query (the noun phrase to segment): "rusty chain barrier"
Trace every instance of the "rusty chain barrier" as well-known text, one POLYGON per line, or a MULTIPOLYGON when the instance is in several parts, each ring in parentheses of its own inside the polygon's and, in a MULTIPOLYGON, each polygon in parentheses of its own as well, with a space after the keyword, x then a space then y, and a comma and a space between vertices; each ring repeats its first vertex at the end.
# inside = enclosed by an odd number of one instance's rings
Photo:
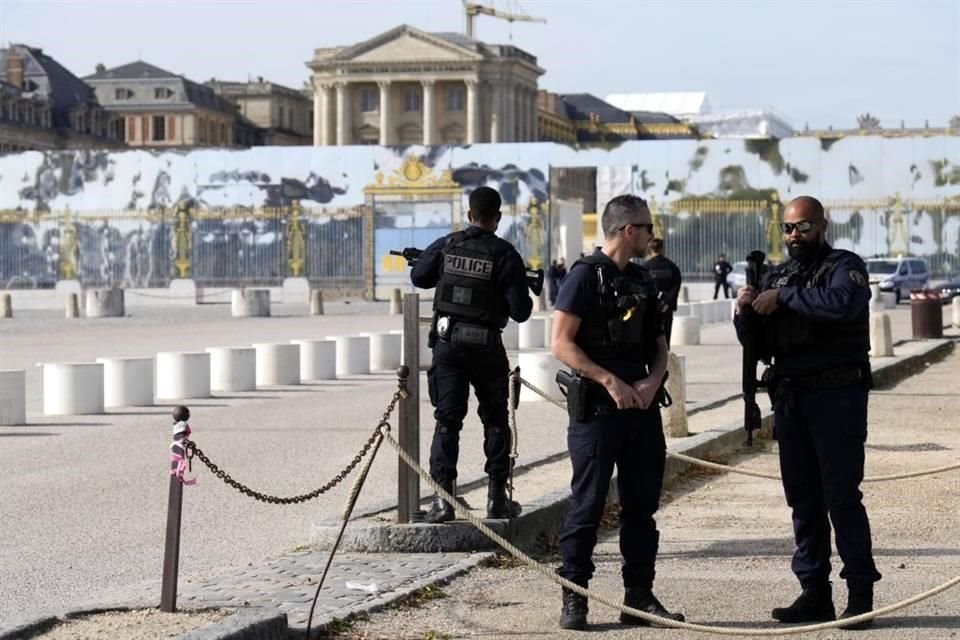
POLYGON ((320 487, 308 493, 289 497, 277 497, 259 492, 234 479, 231 475, 212 462, 194 442, 188 439, 183 440, 187 459, 189 465, 194 455, 217 477, 225 483, 243 494, 265 503, 282 505, 297 504, 317 498, 342 482, 357 466, 370 451, 379 438, 383 427, 389 428, 389 419, 399 401, 407 392, 402 383, 394 394, 376 427, 361 449, 345 467, 329 481, 320 487))

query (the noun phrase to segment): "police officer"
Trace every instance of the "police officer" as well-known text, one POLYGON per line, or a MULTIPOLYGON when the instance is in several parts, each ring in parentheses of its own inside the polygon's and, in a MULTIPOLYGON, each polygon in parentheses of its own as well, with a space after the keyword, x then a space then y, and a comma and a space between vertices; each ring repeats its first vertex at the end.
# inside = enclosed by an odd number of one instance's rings
MULTIPOLYGON (((859 486, 864 474, 864 447, 867 431, 867 401, 870 384, 868 306, 870 292, 864 263, 855 253, 831 248, 824 239, 828 224, 820 201, 803 195, 788 203, 781 226, 791 260, 767 273, 760 293, 748 286, 738 291, 735 322, 741 341, 752 328, 750 315, 742 312, 748 305, 756 312, 767 355, 773 358, 771 387, 785 498, 792 511, 796 547, 791 565, 803 590, 792 605, 774 609, 771 616, 780 622, 795 623, 834 620, 835 614, 830 581, 831 521, 836 531, 836 545, 844 566, 839 575, 848 585, 848 605, 841 619, 872 611, 874 582, 881 579, 873 560, 870 529, 859 486)), ((870 622, 846 627, 866 628, 870 622)))
MULTIPOLYGON (((586 588, 595 568, 591 559, 613 469, 617 466, 620 504, 620 546, 623 557, 622 577, 625 590, 624 604, 655 614, 681 621, 684 616, 667 612, 652 592, 659 535, 653 515, 658 510, 665 462, 665 442, 656 398, 666 371, 667 353, 654 282, 645 268, 629 260, 643 255, 652 236, 651 214, 644 199, 630 195, 614 197, 606 206, 600 220, 605 237, 602 247, 573 265, 560 290, 553 317, 552 353, 562 362, 580 374, 588 386, 586 405, 582 417, 571 415, 567 438, 573 470, 571 503, 558 541, 562 563, 558 574, 586 588)), ((564 589, 562 596, 561 629, 585 629, 588 610, 586 598, 564 589)), ((644 620, 621 614, 623 624, 647 624, 644 620)))
MULTIPOLYGON (((430 457, 430 475, 451 494, 457 474, 459 435, 467 409, 470 385, 474 388, 479 405, 478 413, 484 428, 485 472, 489 475, 487 514, 489 518, 511 517, 520 511, 518 505, 508 501, 506 488, 510 471, 511 440, 508 425, 508 391, 509 365, 500 334, 510 318, 520 323, 528 319, 532 310, 523 260, 514 247, 494 234, 501 217, 501 198, 497 191, 488 187, 478 187, 469 196, 469 225, 465 230, 452 233, 430 244, 412 268, 411 281, 419 288, 435 288, 433 321, 428 344, 433 350, 433 362, 427 374, 429 394, 436 422, 430 457)), ((441 523, 454 519, 455 513, 450 504, 436 496, 424 520, 431 523, 441 523)))
POLYGON ((713 298, 715 301, 718 297, 719 291, 722 286, 723 289, 725 299, 729 298, 729 284, 726 278, 733 268, 726 259, 725 254, 719 254, 713 268, 715 283, 713 298))
POLYGON ((677 308, 679 294, 682 281, 682 275, 680 270, 674 262, 665 257, 663 240, 659 238, 652 238, 648 247, 651 257, 644 263, 655 282, 658 292, 658 298, 663 319, 665 339, 668 349, 671 341, 673 315, 677 308))

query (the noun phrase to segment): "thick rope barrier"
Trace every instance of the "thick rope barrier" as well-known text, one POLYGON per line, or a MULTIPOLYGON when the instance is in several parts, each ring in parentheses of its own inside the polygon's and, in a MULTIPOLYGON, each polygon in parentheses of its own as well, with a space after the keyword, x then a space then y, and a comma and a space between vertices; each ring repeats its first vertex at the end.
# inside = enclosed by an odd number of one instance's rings
POLYGON ((856 616, 831 622, 783 628, 731 628, 680 622, 650 614, 625 605, 602 594, 595 593, 563 578, 549 568, 534 560, 497 533, 468 511, 436 482, 428 474, 400 445, 389 433, 384 432, 383 440, 396 450, 399 457, 412 469, 444 500, 450 503, 459 517, 467 521, 517 559, 554 582, 580 595, 632 616, 643 619, 662 627, 682 629, 697 632, 731 636, 768 636, 796 634, 846 627, 897 611, 927 599, 960 584, 960 575, 939 585, 905 600, 856 616))
MULTIPOLYGON (((726 472, 748 476, 774 480, 782 480, 779 474, 735 467, 708 461, 668 450, 666 453, 667 457, 720 472, 726 472)), ((862 482, 866 483, 883 482, 915 478, 939 474, 960 469, 960 462, 923 470, 893 474, 865 477, 862 482)), ((533 392, 561 409, 566 410, 566 403, 551 396, 521 377, 520 382, 533 392)), ((516 420, 515 413, 512 409, 511 419, 514 424, 516 420)))

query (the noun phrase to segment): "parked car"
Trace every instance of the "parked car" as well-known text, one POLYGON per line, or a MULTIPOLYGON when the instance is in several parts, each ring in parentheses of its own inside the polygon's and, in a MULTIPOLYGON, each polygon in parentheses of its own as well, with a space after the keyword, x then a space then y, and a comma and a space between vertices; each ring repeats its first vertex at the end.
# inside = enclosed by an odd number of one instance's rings
POLYGON ((735 297, 737 293, 738 289, 746 285, 746 271, 747 261, 737 261, 732 266, 732 271, 727 274, 727 283, 730 288, 732 297, 735 297))
POLYGON ((892 292, 896 293, 896 302, 900 302, 901 298, 907 296, 911 290, 925 287, 928 283, 929 277, 929 269, 925 259, 912 257, 898 257, 894 258, 873 258, 865 260, 869 278, 871 284, 879 284, 881 291, 892 292))
POLYGON ((950 304, 955 297, 960 297, 960 272, 952 276, 946 281, 939 286, 942 300, 944 304, 950 304))

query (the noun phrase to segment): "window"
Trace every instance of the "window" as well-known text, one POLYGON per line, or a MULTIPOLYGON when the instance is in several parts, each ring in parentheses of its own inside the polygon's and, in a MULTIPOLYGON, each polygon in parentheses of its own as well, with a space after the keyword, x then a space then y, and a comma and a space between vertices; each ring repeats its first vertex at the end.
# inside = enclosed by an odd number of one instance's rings
POLYGON ((121 101, 126 100, 132 99, 134 95, 134 91, 124 88, 116 88, 115 91, 115 100, 121 101))
POLYGON ((220 145, 228 145, 227 129, 226 124, 221 123, 220 128, 220 145))
POLYGON ((115 122, 115 135, 114 137, 118 140, 126 140, 126 118, 120 117, 115 122))
POLYGON ((449 87, 447 91, 447 111, 463 111, 464 107, 464 87, 455 86, 453 87, 449 87))
POLYGON ((915 274, 925 274, 927 271, 926 266, 923 261, 915 260, 911 260, 910 263, 911 271, 915 274))
POLYGON ((360 99, 361 109, 362 112, 374 112, 379 110, 379 91, 375 88, 366 87, 361 89, 360 99))
POLYGON ((404 95, 405 111, 408 112, 417 112, 421 111, 422 96, 420 88, 407 88, 404 95))
POLYGON ((153 126, 152 141, 164 141, 166 138, 166 118, 163 116, 153 116, 152 122, 153 126))
POLYGON ((136 131, 136 117, 129 117, 129 121, 127 125, 127 128, 129 132, 129 141, 133 142, 137 140, 136 131))
POLYGON ((284 127, 285 123, 285 110, 283 106, 282 105, 278 107, 279 113, 279 127, 284 127))
POLYGON ((162 100, 173 98, 174 92, 165 86, 160 88, 155 88, 154 93, 155 99, 162 100))

